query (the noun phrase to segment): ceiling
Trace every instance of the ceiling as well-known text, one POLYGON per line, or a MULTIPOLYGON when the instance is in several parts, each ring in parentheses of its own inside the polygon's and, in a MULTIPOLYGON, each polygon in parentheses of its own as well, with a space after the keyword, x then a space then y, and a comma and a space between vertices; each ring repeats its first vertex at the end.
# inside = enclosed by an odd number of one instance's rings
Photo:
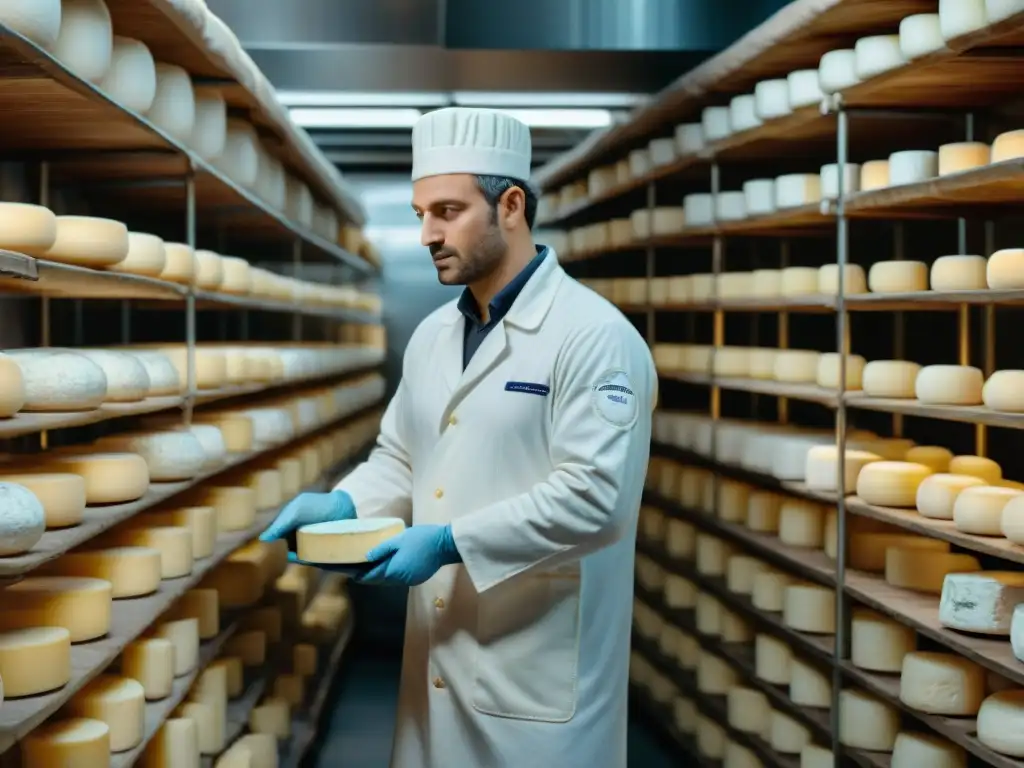
POLYGON ((456 104, 518 109, 532 127, 535 163, 540 164, 579 142, 590 131, 624 118, 629 109, 741 35, 780 6, 785 0, 518 0, 511 4, 489 0, 262 0, 207 0, 208 6, 231 26, 249 53, 278 90, 282 100, 332 160, 348 172, 409 168, 409 122, 421 111, 456 104))

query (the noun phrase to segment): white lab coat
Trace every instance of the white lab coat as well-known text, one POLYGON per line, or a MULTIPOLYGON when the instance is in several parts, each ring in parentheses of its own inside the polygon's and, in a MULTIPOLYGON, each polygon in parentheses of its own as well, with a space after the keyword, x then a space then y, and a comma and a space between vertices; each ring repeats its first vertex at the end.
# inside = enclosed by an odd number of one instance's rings
POLYGON ((378 444, 370 459, 338 484, 353 497, 359 517, 400 516, 410 523, 450 523, 464 564, 445 567, 409 594, 399 709, 391 768, 624 768, 626 759, 627 686, 636 522, 649 453, 651 414, 656 395, 656 374, 646 342, 614 306, 564 273, 552 250, 462 372, 464 320, 453 301, 428 316, 414 332, 404 357, 402 381, 383 418, 378 444))

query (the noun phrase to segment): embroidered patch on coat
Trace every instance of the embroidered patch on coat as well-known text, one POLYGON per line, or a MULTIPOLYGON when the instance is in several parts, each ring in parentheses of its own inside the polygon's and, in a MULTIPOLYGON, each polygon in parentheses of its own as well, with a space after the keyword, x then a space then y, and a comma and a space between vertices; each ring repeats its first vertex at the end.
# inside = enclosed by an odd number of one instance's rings
POLYGON ((637 398, 632 384, 627 374, 621 370, 611 370, 599 377, 592 387, 592 405, 599 416, 611 425, 622 428, 632 427, 637 418, 637 398))

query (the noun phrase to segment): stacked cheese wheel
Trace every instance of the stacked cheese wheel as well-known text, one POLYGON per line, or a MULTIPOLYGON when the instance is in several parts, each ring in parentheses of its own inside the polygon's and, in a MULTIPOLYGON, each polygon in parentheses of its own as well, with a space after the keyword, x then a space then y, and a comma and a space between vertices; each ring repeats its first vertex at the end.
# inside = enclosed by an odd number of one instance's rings
MULTIPOLYGON (((734 95, 728 104, 705 107, 698 122, 678 124, 671 136, 654 138, 619 161, 592 169, 587 179, 571 182, 541 197, 539 220, 557 219, 587 201, 596 201, 616 190, 686 158, 692 158, 733 135, 751 131, 803 109, 812 120, 822 100, 946 47, 947 42, 989 26, 1022 10, 1017 0, 966 0, 960 3, 940 2, 937 13, 912 14, 893 27, 890 34, 877 34, 858 39, 852 47, 825 52, 816 68, 795 69, 787 75, 758 82, 750 93, 734 95)), ((976 142, 948 145, 940 152, 906 152, 877 163, 850 164, 844 184, 847 192, 911 182, 1024 155, 1024 133, 1016 130, 999 136, 992 147, 976 142)), ((782 177, 794 200, 814 203, 813 178, 782 177)), ((823 169, 819 178, 826 197, 834 197, 839 181, 834 170, 823 169)))
POLYGON ((118 601, 146 596, 161 588, 174 589, 175 580, 190 579, 174 603, 122 652, 120 660, 71 697, 63 712, 29 734, 22 742, 26 768, 41 768, 70 760, 89 765, 107 765, 111 754, 133 750, 150 738, 143 764, 160 765, 192 760, 192 755, 217 755, 225 749, 227 700, 241 695, 244 666, 263 666, 267 645, 282 642, 282 626, 291 627, 290 667, 274 681, 272 700, 265 701, 248 725, 253 733, 287 737, 290 708, 303 704, 304 681, 317 671, 320 652, 308 643, 328 628, 334 638, 348 614, 347 600, 336 583, 314 608, 307 609, 304 596, 311 577, 301 568, 305 587, 298 587, 294 567, 288 571, 285 542, 247 544, 224 556, 224 549, 258 533, 280 506, 342 460, 347 460, 376 433, 378 416, 364 419, 277 452, 231 475, 216 477, 163 507, 141 513, 0 592, 0 671, 9 699, 39 696, 61 690, 71 679, 73 645, 104 637, 116 620, 123 633, 138 616, 118 601), (221 636, 223 611, 248 610, 219 662, 203 662, 202 645, 221 636), (145 705, 181 696, 176 681, 189 675, 192 679, 190 691, 155 735, 145 705), (254 607, 270 593, 280 597, 263 607, 254 607), (267 497, 266 478, 273 476, 273 492, 267 497))
POLYGON ((18 1, 0 8, 0 20, 46 49, 75 75, 94 84, 114 102, 145 117, 173 141, 188 148, 202 161, 212 163, 237 185, 247 189, 282 216, 332 242, 339 241, 339 213, 351 199, 339 174, 293 124, 251 59, 243 55, 240 44, 227 26, 200 2, 172 4, 169 11, 216 55, 239 82, 244 83, 288 138, 294 152, 305 159, 307 167, 312 166, 320 188, 330 190, 330 202, 316 201, 309 186, 283 165, 248 120, 229 117, 225 98, 211 89, 198 87, 186 68, 157 60, 145 42, 115 35, 112 14, 103 0, 37 0, 29 12, 18 1))

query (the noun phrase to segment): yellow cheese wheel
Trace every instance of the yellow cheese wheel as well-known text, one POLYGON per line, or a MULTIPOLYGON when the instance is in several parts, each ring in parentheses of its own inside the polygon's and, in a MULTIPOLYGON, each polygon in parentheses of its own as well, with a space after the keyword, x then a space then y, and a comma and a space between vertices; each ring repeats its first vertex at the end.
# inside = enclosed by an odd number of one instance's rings
POLYGON ((21 741, 22 768, 91 768, 109 765, 111 755, 110 730, 106 723, 94 719, 75 718, 71 719, 60 719, 45 723, 34 730, 21 741))
POLYGON ((112 602, 112 587, 110 582, 92 578, 54 577, 30 577, 0 591, 0 627, 6 630, 49 626, 66 628, 73 643, 97 639, 107 634, 110 626, 112 602))
POLYGON ((0 632, 0 678, 3 688, 3 694, 9 699, 35 695, 55 690, 64 686, 71 678, 71 636, 68 630, 62 627, 47 626, 0 632))

